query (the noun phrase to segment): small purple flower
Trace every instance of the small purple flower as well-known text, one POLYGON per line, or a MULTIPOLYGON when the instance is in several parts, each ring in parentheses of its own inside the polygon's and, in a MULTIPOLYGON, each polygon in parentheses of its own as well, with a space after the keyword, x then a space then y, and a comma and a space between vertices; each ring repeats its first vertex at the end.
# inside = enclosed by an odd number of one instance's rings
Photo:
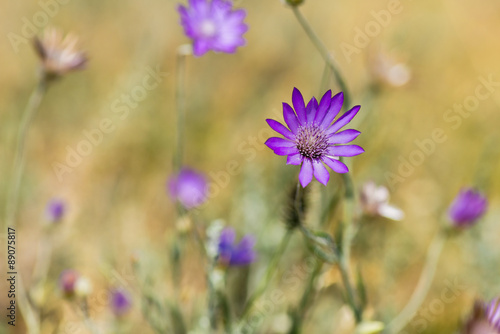
POLYGON ((246 42, 242 35, 249 29, 243 21, 246 15, 245 11, 241 9, 237 10, 233 10, 231 2, 222 0, 189 0, 189 7, 179 5, 178 8, 181 18, 181 23, 187 36, 193 40, 193 52, 195 56, 201 56, 210 50, 218 52, 232 53, 236 52, 237 47, 243 46, 246 42))
POLYGON ((110 301, 111 308, 113 312, 116 316, 120 316, 124 314, 131 308, 132 302, 131 296, 128 292, 123 289, 118 288, 112 290, 109 297, 110 301))
POLYGON ((495 328, 497 332, 500 332, 500 298, 498 298, 491 301, 487 306, 486 304, 485 312, 487 319, 491 326, 495 328))
POLYGON ((59 222, 62 218, 66 210, 66 208, 65 204, 62 200, 58 199, 53 199, 47 204, 46 209, 46 217, 49 222, 54 223, 59 222))
POLYGON ((348 143, 357 138, 360 132, 352 129, 337 132, 350 122, 359 111, 360 106, 356 106, 345 113, 334 122, 335 118, 341 110, 344 98, 343 92, 339 93, 332 97, 330 90, 326 92, 319 103, 313 97, 306 106, 302 95, 298 89, 294 88, 292 99, 294 109, 288 103, 283 103, 283 115, 288 128, 273 119, 266 120, 272 129, 286 138, 273 137, 268 139, 265 143, 276 155, 287 155, 287 164, 302 165, 299 176, 302 187, 306 187, 312 180, 313 176, 324 185, 328 183, 330 176, 328 171, 323 164, 325 164, 337 173, 348 173, 348 167, 340 161, 338 157, 350 157, 358 155, 365 151, 358 145, 337 145, 348 143))
POLYGON ((199 206, 205 202, 207 198, 207 182, 204 175, 194 170, 187 168, 182 168, 178 174, 171 177, 168 183, 168 189, 171 196, 174 200, 178 200, 186 209, 191 209, 199 206))
POLYGON ((459 227, 468 227, 473 225, 486 211, 488 204, 487 200, 480 192, 470 188, 463 188, 451 204, 448 212, 449 218, 454 226, 459 227))
POLYGON ((235 266, 242 266, 247 265, 255 261, 256 257, 256 254, 253 248, 255 244, 255 239, 252 235, 247 235, 242 238, 238 244, 235 244, 235 231, 231 228, 226 228, 221 231, 219 239, 218 252, 219 259, 224 265, 235 266))
POLYGON ((71 296, 75 294, 75 290, 76 284, 79 278, 80 278, 80 274, 76 271, 71 269, 67 269, 63 271, 62 271, 59 278, 59 285, 64 294, 68 296, 71 296))

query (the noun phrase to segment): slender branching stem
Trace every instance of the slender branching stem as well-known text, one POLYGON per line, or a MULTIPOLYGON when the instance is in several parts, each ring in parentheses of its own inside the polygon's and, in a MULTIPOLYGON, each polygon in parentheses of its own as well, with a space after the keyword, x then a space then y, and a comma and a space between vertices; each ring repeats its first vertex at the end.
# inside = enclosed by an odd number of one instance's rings
POLYGON ((300 24, 309 38, 321 55, 330 68, 340 89, 344 92, 345 105, 349 108, 351 105, 350 94, 344 79, 343 78, 333 57, 318 36, 314 31, 309 23, 306 19, 302 14, 297 6, 292 6, 292 10, 300 24))
POLYGON ((266 271, 265 275, 259 283, 257 288, 248 300, 245 306, 241 316, 241 323, 244 323, 246 319, 250 314, 255 303, 262 295, 265 291, 274 275, 278 267, 278 264, 284 253, 286 249, 291 237, 293 233, 293 230, 288 230, 285 235, 282 239, 280 244, 269 264, 266 271))
POLYGON ((435 275, 440 256, 446 240, 447 240, 447 235, 444 231, 436 234, 428 249, 426 260, 423 269, 416 287, 411 296, 410 299, 404 308, 387 327, 388 328, 387 333, 393 333, 395 334, 400 332, 412 318, 418 310, 425 299, 431 286, 433 279, 435 275))
MULTIPOLYGON (((10 227, 14 228, 16 224, 16 214, 19 200, 21 184, 25 166, 25 143, 29 128, 38 110, 46 90, 47 83, 44 77, 42 77, 30 97, 22 117, 21 123, 18 131, 16 149, 14 161, 12 182, 9 188, 8 192, 6 210, 5 228, 10 227)), ((17 285, 19 300, 19 307, 26 323, 29 334, 36 334, 40 333, 39 316, 29 301, 26 290, 24 286, 21 273, 19 273, 17 285)))

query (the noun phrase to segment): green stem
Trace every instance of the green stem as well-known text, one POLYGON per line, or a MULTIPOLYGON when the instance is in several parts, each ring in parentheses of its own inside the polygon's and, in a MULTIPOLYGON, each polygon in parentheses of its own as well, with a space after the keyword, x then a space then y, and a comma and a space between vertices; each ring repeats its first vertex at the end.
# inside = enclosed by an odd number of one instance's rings
POLYGON ((408 303, 395 319, 388 325, 387 333, 399 333, 413 317, 425 299, 430 288, 436 272, 438 262, 444 245, 447 238, 447 234, 443 232, 437 233, 428 249, 426 261, 417 285, 408 303))
POLYGON ((174 158, 174 169, 177 173, 179 171, 183 163, 184 141, 185 112, 185 82, 186 60, 186 53, 181 51, 184 46, 180 46, 177 53, 176 88, 176 113, 177 117, 176 142, 176 152, 174 158))
MULTIPOLYGON (((16 224, 16 213, 18 205, 20 192, 20 187, 25 166, 25 143, 29 128, 39 107, 46 90, 46 80, 42 78, 31 95, 22 118, 18 133, 16 151, 14 161, 13 173, 14 173, 7 198, 6 217, 6 227, 10 227, 14 228, 16 224)), ((27 328, 29 334, 36 334, 40 333, 39 317, 37 313, 29 302, 20 272, 18 279, 18 286, 19 306, 20 310, 23 315, 27 328)))
POLYGON ((7 198, 6 217, 6 227, 15 227, 16 221, 15 217, 19 199, 20 187, 25 165, 25 142, 30 125, 39 107, 46 89, 46 81, 42 78, 31 95, 30 97, 22 118, 18 133, 16 151, 14 160, 13 173, 14 173, 7 198))
POLYGON ((351 107, 350 94, 346 84, 341 74, 333 57, 314 31, 309 23, 302 14, 297 6, 293 6, 292 9, 298 21, 311 41, 314 45, 330 68, 335 77, 337 83, 340 89, 343 91, 344 95, 345 104, 348 108, 351 107))
POLYGON ((246 319, 249 315, 251 311, 256 300, 262 296, 268 286, 278 267, 278 264, 287 247, 288 244, 293 233, 293 230, 288 230, 282 240, 277 251, 268 266, 265 274, 263 278, 259 283, 258 287, 249 299, 245 306, 241 316, 241 323, 244 323, 246 319))
POLYGON ((348 302, 354 314, 356 323, 360 323, 362 319, 362 313, 360 309, 357 305, 355 295, 355 290, 351 281, 349 270, 348 261, 343 255, 339 256, 338 266, 347 295, 348 302))
POLYGON ((305 314, 309 305, 310 301, 314 294, 313 292, 314 288, 314 283, 316 279, 320 273, 324 263, 323 261, 318 260, 315 265, 314 269, 310 276, 303 294, 300 301, 299 305, 296 311, 294 312, 292 329, 291 327, 289 334, 296 334, 301 333, 302 329, 303 322, 305 318, 305 314))

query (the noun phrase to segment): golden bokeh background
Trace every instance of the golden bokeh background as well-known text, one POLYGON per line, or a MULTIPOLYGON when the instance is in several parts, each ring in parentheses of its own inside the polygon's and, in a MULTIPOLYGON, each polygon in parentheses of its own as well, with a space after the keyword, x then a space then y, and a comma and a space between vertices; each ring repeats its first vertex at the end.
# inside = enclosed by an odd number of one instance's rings
MULTIPOLYGON (((177 2, 169 0, 78 1, 5 1, 0 4, 1 54, 0 99, 1 120, 0 200, 5 204, 21 114, 37 81, 39 63, 28 39, 12 45, 12 34, 20 36, 39 11, 48 12, 40 3, 57 3, 47 24, 34 25, 37 35, 48 25, 76 33, 89 58, 88 69, 67 75, 49 88, 29 132, 26 147, 26 164, 17 219, 17 265, 28 285, 43 231, 43 214, 46 203, 53 197, 63 198, 68 207, 67 215, 53 236, 53 253, 46 296, 49 312, 43 333, 87 333, 76 311, 56 291, 57 278, 62 269, 75 268, 90 278, 94 288, 90 303, 97 323, 106 327, 111 320, 105 296, 108 288, 125 277, 126 285, 134 294, 134 305, 126 332, 152 333, 141 315, 132 263, 138 256, 145 260, 157 282, 158 295, 173 296, 168 259, 176 234, 175 209, 164 188, 171 172, 176 129, 175 103, 176 49, 188 41, 178 23, 177 2), (74 169, 58 178, 53 163, 65 163, 68 152, 86 138, 84 132, 97 129, 104 118, 113 121, 113 128, 74 169), (113 103, 142 83, 149 70, 157 69, 166 74, 158 86, 124 116, 113 109, 113 103)), ((488 213, 477 226, 447 243, 432 287, 420 310, 427 310, 450 282, 460 283, 456 300, 439 312, 430 314, 422 331, 412 322, 407 328, 408 333, 453 333, 469 312, 475 298, 492 298, 500 294, 498 259, 500 255, 499 188, 500 61, 500 3, 492 0, 399 1, 399 10, 350 57, 346 57, 342 45, 356 46, 356 35, 376 22, 374 14, 389 8, 395 1, 306 1, 300 8, 336 59, 350 89, 353 104, 362 104, 356 127, 363 133, 356 142, 367 152, 351 160, 351 173, 357 188, 367 179, 391 187, 391 202, 405 210, 406 218, 400 222, 376 220, 362 226, 354 243, 354 264, 359 264, 365 276, 369 300, 368 316, 387 323, 401 310, 416 285, 430 240, 446 219, 446 208, 463 185, 478 186, 491 200, 488 213), (429 140, 437 127, 447 138, 398 182, 390 181, 422 141, 429 140), (375 60, 379 57, 405 65, 412 72, 409 82, 402 86, 392 85, 373 73, 387 71, 375 60), (493 82, 486 97, 472 107, 469 118, 448 111, 456 104, 472 103, 477 88, 484 80, 493 82)), ((284 232, 279 207, 297 170, 262 145, 269 133, 265 118, 278 118, 282 102, 290 102, 293 87, 298 87, 307 99, 320 93, 325 64, 292 15, 280 1, 239 0, 237 6, 247 9, 247 45, 233 55, 209 53, 201 58, 188 57, 186 72, 186 119, 185 164, 205 172, 214 186, 214 194, 199 215, 206 222, 220 219, 236 228, 239 234, 255 233, 259 258, 249 272, 250 289, 254 288, 284 232), (237 164, 237 172, 224 183, 229 164, 237 164)), ((307 315, 304 333, 349 333, 349 316, 339 301, 338 275, 334 268, 323 273, 317 287, 325 289, 307 315)), ((187 241, 180 295, 189 325, 205 310, 204 266, 193 241, 187 241)), ((307 253, 297 232, 280 266, 280 275, 301 262, 307 253)), ((278 333, 288 306, 294 304, 302 287, 289 292, 289 303, 278 306, 261 333, 278 333)), ((14 332, 2 317, 0 332, 25 333, 22 317, 19 311, 14 332)), ((7 300, 2 279, 1 309, 5 310, 7 300)), ((342 179, 333 176, 328 187, 335 190, 342 179)), ((2 256, 6 232, 2 231, 2 256)), ((0 266, 5 273, 5 255, 0 266)), ((328 85, 338 92, 333 80, 328 85)), ((317 183, 312 192, 321 191, 317 183)))

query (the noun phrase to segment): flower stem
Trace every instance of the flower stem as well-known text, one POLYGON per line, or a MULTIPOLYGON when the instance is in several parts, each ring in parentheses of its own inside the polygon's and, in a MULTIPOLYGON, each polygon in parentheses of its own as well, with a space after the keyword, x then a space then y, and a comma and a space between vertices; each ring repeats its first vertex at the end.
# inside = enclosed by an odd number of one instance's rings
POLYGON ((177 54, 176 73, 176 115, 177 119, 176 140, 176 149, 174 159, 174 171, 179 171, 182 165, 184 149, 184 136, 185 114, 185 82, 186 60, 187 55, 185 51, 184 53, 185 46, 183 45, 178 48, 177 54))
POLYGON ((19 199, 20 187, 25 165, 25 142, 30 125, 39 107, 47 87, 45 79, 42 78, 31 95, 24 112, 18 132, 17 140, 17 144, 14 161, 13 175, 7 199, 6 216, 6 227, 15 227, 16 223, 15 217, 19 199))
POLYGON ((293 323, 291 328, 288 334, 296 334, 301 333, 302 329, 303 322, 305 318, 305 314, 309 305, 310 300, 313 296, 314 283, 316 279, 320 273, 323 266, 324 262, 320 260, 318 260, 315 265, 314 269, 310 276, 303 294, 300 301, 298 308, 293 312, 293 323))
POLYGON ((342 90, 344 94, 345 104, 348 108, 351 107, 350 94, 346 84, 341 74, 333 57, 314 31, 309 23, 306 19, 302 14, 297 6, 292 6, 292 10, 294 13, 298 21, 311 41, 314 45, 330 68, 340 89, 342 90))
POLYGON ((412 318, 423 302, 431 286, 437 267, 438 262, 444 245, 447 238, 447 234, 443 232, 437 233, 428 249, 426 261, 417 285, 408 303, 395 319, 388 325, 387 333, 399 333, 412 318))
MULTIPOLYGON (((16 226, 16 213, 19 200, 20 188, 25 165, 25 143, 29 128, 42 100, 47 87, 45 79, 41 78, 38 84, 30 97, 24 112, 18 132, 16 152, 15 154, 13 172, 14 173, 7 197, 6 216, 5 224, 7 228, 16 226)), ((24 318, 27 328, 29 334, 36 334, 40 333, 39 318, 36 312, 28 299, 21 275, 19 274, 17 287, 19 299, 19 307, 24 318)))
POLYGON ((360 323, 362 319, 362 312, 360 308, 358 308, 355 297, 355 292, 350 276, 349 271, 348 260, 342 254, 339 258, 338 265, 341 275, 344 286, 346 290, 348 302, 354 314, 355 319, 356 323, 360 323))
POLYGON ((256 300, 262 296, 268 286, 276 271, 278 267, 278 263, 285 251, 292 235, 294 230, 288 230, 285 235, 282 239, 278 249, 271 260, 268 266, 265 274, 254 293, 251 296, 245 306, 241 316, 241 323, 243 323, 250 314, 250 310, 251 311, 256 300))

